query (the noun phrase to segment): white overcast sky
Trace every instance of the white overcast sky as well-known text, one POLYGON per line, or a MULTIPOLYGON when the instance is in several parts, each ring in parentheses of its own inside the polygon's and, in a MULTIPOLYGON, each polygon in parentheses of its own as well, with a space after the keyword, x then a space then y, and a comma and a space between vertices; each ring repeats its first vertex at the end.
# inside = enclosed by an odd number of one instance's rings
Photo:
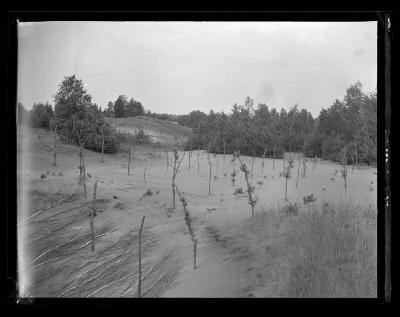
POLYGON ((207 112, 211 109, 228 113, 234 103, 242 104, 247 95, 252 97, 256 104, 265 103, 271 107, 288 109, 296 103, 317 116, 322 107, 329 107, 336 98, 342 99, 348 86, 360 80, 365 92, 377 88, 377 22, 37 22, 18 24, 18 98, 29 110, 35 102, 53 102, 53 98, 63 77, 74 74, 86 84, 86 89, 96 103, 103 108, 111 101, 115 101, 120 93, 137 100, 153 112, 184 114, 196 109, 207 112))

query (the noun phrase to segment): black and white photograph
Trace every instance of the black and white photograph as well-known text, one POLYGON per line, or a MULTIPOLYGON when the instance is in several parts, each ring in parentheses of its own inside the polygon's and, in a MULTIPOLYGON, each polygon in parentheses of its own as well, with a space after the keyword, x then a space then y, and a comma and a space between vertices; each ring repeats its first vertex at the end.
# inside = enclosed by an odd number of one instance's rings
POLYGON ((17 30, 16 174, 17 178, 17 286, 19 298, 309 298, 378 298, 378 141, 377 105, 378 75, 378 21, 146 21, 18 21, 17 30))

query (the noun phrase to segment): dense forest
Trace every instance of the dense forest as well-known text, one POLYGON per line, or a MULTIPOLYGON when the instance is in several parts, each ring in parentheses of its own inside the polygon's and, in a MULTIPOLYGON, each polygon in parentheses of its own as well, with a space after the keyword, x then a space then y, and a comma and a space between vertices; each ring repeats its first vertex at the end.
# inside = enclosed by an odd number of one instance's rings
POLYGON ((211 111, 207 114, 200 111, 193 111, 186 115, 157 114, 146 111, 140 102, 120 94, 114 103, 110 101, 104 111, 92 101, 92 97, 85 91, 83 82, 74 76, 64 78, 54 99, 55 107, 48 103, 36 103, 29 112, 19 101, 17 105, 18 123, 27 123, 32 126, 55 130, 64 138, 94 150, 100 150, 103 136, 106 144, 106 152, 113 153, 118 150, 118 132, 104 121, 104 116, 117 117, 131 117, 142 115, 175 122, 193 129, 193 136, 187 145, 186 149, 204 149, 213 153, 232 153, 236 150, 240 150, 241 154, 281 158, 285 151, 300 151, 311 158, 316 156, 335 161, 339 161, 345 152, 348 163, 357 163, 375 164, 377 152, 377 96, 376 91, 364 93, 360 81, 350 86, 346 91, 343 100, 335 100, 329 108, 321 110, 318 118, 313 118, 310 112, 295 105, 288 112, 283 108, 279 111, 275 108, 271 108, 266 104, 261 103, 256 106, 253 99, 247 97, 242 104, 234 104, 229 114, 211 111))
POLYGON ((316 156, 335 161, 339 161, 344 150, 348 162, 373 164, 376 160, 377 136, 377 101, 376 91, 369 93, 362 92, 362 83, 358 82, 348 88, 342 101, 337 100, 327 109, 322 109, 318 117, 314 119, 310 112, 295 105, 288 111, 282 108, 279 112, 274 108, 270 108, 265 104, 259 104, 255 107, 253 99, 247 97, 242 105, 234 104, 230 113, 216 113, 212 111, 208 114, 198 111, 193 111, 187 115, 179 116, 178 122, 193 129, 195 135, 188 146, 194 149, 203 148, 215 153, 232 153, 238 149, 242 154, 260 156, 269 156, 282 157, 284 151, 301 151, 311 158, 316 156))

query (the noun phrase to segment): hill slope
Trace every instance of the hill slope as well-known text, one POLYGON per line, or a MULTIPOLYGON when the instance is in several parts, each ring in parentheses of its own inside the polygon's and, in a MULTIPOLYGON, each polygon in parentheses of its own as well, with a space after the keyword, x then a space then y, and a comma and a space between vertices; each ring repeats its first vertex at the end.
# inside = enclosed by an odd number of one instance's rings
POLYGON ((141 129, 147 134, 151 136, 154 142, 156 142, 172 144, 176 135, 179 144, 187 141, 192 134, 192 129, 172 123, 172 122, 161 120, 154 118, 143 116, 136 116, 138 117, 118 118, 106 118, 107 122, 113 125, 119 130, 131 133, 141 129))

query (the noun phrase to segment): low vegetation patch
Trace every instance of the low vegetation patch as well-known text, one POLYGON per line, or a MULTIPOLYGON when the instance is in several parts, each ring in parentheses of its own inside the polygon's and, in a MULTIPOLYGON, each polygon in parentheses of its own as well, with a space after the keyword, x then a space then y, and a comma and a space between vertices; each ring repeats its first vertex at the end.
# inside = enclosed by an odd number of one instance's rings
POLYGON ((267 253, 259 254, 260 258, 264 263, 260 270, 264 270, 266 275, 271 274, 269 267, 274 267, 275 280, 278 296, 291 297, 377 297, 377 250, 376 213, 375 208, 349 204, 343 205, 331 205, 325 204, 321 210, 315 208, 312 212, 304 212, 300 209, 295 217, 285 217, 281 211, 295 210, 294 206, 268 209, 264 207, 254 217, 249 219, 244 224, 243 236, 254 248, 254 242, 267 253), (276 247, 271 248, 271 236, 280 241, 276 247), (276 267, 286 267, 286 270, 276 270, 276 267))

